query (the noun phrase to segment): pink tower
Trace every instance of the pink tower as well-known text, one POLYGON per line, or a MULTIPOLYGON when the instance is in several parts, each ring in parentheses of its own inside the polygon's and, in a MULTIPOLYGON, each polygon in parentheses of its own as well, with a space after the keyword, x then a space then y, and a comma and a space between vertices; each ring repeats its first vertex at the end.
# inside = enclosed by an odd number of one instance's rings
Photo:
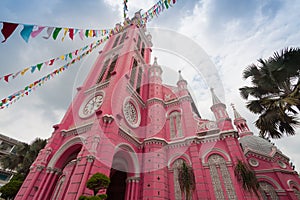
POLYGON ((176 87, 164 84, 162 78, 163 70, 156 57, 151 65, 150 58, 152 50, 151 36, 144 26, 140 26, 141 15, 137 12, 134 17, 121 33, 115 35, 109 39, 101 52, 82 86, 78 88, 78 92, 61 122, 54 126, 54 131, 46 146, 39 154, 32 166, 30 172, 15 199, 54 200, 71 199, 77 199, 82 195, 92 195, 92 191, 86 188, 86 183, 89 178, 98 171, 110 177, 111 183, 108 189, 98 193, 107 193, 109 200, 151 200, 155 199, 174 200, 183 200, 183 193, 180 188, 178 177, 178 168, 184 162, 193 168, 196 181, 196 188, 192 194, 192 199, 249 199, 258 199, 254 196, 245 191, 234 175, 234 168, 238 159, 248 163, 256 170, 263 189, 262 194, 265 199, 295 199, 299 198, 299 180, 296 173, 288 163, 288 158, 266 141, 258 144, 254 142, 264 140, 250 134, 245 121, 236 115, 235 123, 239 132, 234 130, 231 120, 226 110, 225 104, 220 101, 216 94, 212 91, 213 104, 211 109, 216 117, 216 121, 201 118, 193 100, 187 88, 187 83, 179 71, 179 77, 176 87), (264 153, 254 145, 261 145, 264 153), (244 134, 246 129, 248 134, 244 134))

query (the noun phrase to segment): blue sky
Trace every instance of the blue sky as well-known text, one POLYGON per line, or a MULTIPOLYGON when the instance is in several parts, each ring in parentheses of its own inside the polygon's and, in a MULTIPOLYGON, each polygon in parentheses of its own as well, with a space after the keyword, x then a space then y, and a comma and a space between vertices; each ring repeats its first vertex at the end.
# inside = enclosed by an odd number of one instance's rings
MULTIPOLYGON (((249 125, 256 134, 257 132, 253 124, 257 117, 249 112, 245 107, 245 102, 239 95, 238 89, 250 82, 241 78, 244 69, 259 58, 266 58, 285 47, 299 47, 300 39, 300 2, 296 0, 203 0, 178 0, 176 5, 153 20, 148 24, 149 30, 163 29, 173 31, 183 35, 198 44, 208 55, 213 62, 220 78, 219 84, 223 88, 220 94, 221 98, 227 104, 229 114, 233 116, 230 103, 236 104, 236 108, 247 120, 249 125)), ((52 125, 59 123, 62 117, 72 100, 75 90, 81 83, 96 57, 96 52, 89 57, 39 88, 30 95, 20 100, 7 109, 0 111, 0 132, 4 134, 23 141, 29 142, 38 137, 47 138, 51 136, 52 130, 52 125)), ((116 23, 122 21, 122 0, 90 0, 86 1, 78 0, 69 1, 55 0, 50 1, 42 0, 32 0, 28 1, 16 0, 1 0, 0 15, 0 21, 4 21, 53 26, 100 29, 113 27, 116 23)), ((43 39, 39 37, 30 40, 28 44, 23 41, 19 34, 20 27, 4 44, 0 44, 0 74, 4 75, 63 54, 79 48, 94 41, 86 39, 82 42, 78 37, 74 42, 67 39, 63 42, 43 39)), ((205 118, 214 119, 209 109, 211 102, 207 77, 195 76, 187 62, 183 61, 174 62, 171 55, 155 48, 155 37, 153 54, 159 57, 159 62, 175 71, 182 69, 183 76, 187 79, 196 99, 201 115, 205 118)), ((26 85, 52 71, 54 67, 41 72, 19 78, 8 84, 2 81, 0 83, 0 95, 1 99, 12 93, 21 89, 26 85)), ((274 141, 279 148, 300 168, 300 132, 298 128, 298 135, 274 141)), ((129 16, 141 8, 145 11, 157 1, 149 0, 128 0, 129 16)))

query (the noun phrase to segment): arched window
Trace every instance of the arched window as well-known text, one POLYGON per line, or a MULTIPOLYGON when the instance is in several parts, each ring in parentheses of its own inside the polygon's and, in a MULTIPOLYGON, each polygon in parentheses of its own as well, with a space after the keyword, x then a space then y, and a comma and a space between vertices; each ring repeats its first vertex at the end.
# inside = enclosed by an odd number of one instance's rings
POLYGON ((172 111, 174 112, 170 113, 169 117, 170 123, 170 138, 172 139, 179 138, 183 136, 182 129, 181 116, 180 112, 176 111, 172 111))
POLYGON ((180 187, 178 178, 179 168, 180 167, 181 167, 183 162, 186 162, 182 159, 179 159, 175 160, 172 167, 173 171, 174 188, 175 200, 182 200, 182 196, 180 187))
POLYGON ((226 199, 225 194, 222 188, 223 184, 228 197, 228 199, 232 199, 237 200, 237 198, 228 169, 224 158, 221 156, 217 154, 212 154, 208 159, 209 168, 215 195, 218 200, 226 199), (222 176, 222 180, 221 182, 221 178, 222 176))
POLYGON ((279 200, 279 197, 278 197, 276 192, 273 186, 270 184, 264 181, 260 182, 259 183, 261 189, 260 191, 262 195, 263 199, 264 200, 269 200, 267 199, 275 200, 279 200))
POLYGON ((63 185, 65 181, 65 177, 66 179, 65 175, 61 175, 61 177, 60 177, 58 182, 57 183, 54 194, 52 198, 52 200, 56 200, 59 199, 60 194, 62 190, 63 185))

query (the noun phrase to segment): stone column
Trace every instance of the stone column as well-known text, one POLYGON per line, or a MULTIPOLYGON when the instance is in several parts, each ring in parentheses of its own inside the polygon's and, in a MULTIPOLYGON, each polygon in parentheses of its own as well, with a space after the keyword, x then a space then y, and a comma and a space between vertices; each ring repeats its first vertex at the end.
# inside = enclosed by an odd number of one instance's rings
POLYGON ((60 174, 61 174, 61 170, 59 169, 55 169, 52 171, 54 171, 53 175, 52 175, 50 183, 48 187, 47 188, 46 195, 45 193, 44 199, 50 199, 52 192, 55 188, 54 183, 56 186, 55 182, 60 174))
POLYGON ((27 199, 31 192, 31 190, 33 187, 35 183, 41 172, 44 168, 44 166, 38 165, 37 167, 36 165, 36 170, 34 175, 29 185, 28 185, 27 189, 22 198, 27 199))
POLYGON ((75 199, 79 199, 79 198, 83 193, 86 186, 85 183, 86 183, 89 176, 90 170, 93 162, 95 158, 95 157, 90 155, 88 156, 87 157, 87 163, 86 168, 83 175, 82 180, 82 181, 79 187, 78 192, 75 199))
POLYGON ((44 183, 40 185, 44 186, 43 187, 41 191, 40 189, 41 192, 37 194, 35 199, 40 200, 44 200, 44 196, 46 195, 44 195, 46 192, 48 188, 49 190, 49 181, 51 180, 51 176, 52 177, 54 172, 52 168, 47 168, 46 174, 47 173, 45 178, 44 179, 44 183))

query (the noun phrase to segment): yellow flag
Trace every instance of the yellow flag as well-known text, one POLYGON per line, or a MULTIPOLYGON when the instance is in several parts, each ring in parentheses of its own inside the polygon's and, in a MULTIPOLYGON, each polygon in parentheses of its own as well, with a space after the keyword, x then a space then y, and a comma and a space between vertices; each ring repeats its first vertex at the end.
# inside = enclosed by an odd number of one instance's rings
POLYGON ((25 69, 21 71, 21 75, 24 75, 29 69, 30 68, 25 68, 25 69))
POLYGON ((62 38, 62 40, 63 42, 66 35, 69 30, 68 28, 64 28, 64 34, 62 38))

